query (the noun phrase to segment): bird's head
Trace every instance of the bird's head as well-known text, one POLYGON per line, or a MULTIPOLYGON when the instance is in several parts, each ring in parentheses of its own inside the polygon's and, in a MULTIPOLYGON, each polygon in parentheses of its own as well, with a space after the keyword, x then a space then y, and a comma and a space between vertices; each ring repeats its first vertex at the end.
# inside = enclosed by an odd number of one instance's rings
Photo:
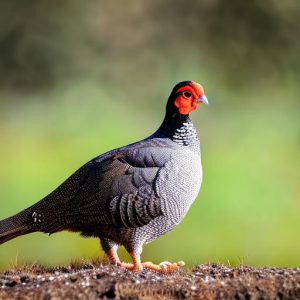
POLYGON ((208 104, 208 100, 204 93, 203 87, 199 84, 195 82, 191 81, 184 81, 177 84, 173 89, 169 97, 167 105, 167 113, 170 114, 178 113, 182 115, 188 115, 192 111, 196 109, 199 104, 203 103, 208 104))

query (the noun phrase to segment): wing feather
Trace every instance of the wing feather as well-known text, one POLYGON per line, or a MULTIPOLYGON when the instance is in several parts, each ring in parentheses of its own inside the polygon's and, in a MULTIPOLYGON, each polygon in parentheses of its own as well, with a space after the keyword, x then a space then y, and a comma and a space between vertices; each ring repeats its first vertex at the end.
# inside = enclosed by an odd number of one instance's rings
POLYGON ((172 154, 172 147, 165 145, 161 142, 159 147, 150 141, 122 148, 118 151, 111 152, 96 158, 88 163, 76 172, 48 197, 52 197, 60 198, 61 205, 58 214, 60 222, 68 226, 76 226, 76 223, 94 225, 109 224, 122 228, 133 228, 143 226, 162 214, 162 206, 161 199, 157 193, 155 183, 160 171, 169 160, 172 154))

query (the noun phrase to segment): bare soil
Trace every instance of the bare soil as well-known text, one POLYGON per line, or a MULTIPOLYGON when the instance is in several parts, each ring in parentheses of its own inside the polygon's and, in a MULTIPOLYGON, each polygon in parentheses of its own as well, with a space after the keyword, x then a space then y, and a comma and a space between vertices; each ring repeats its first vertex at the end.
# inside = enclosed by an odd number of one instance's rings
POLYGON ((216 299, 300 299, 300 268, 295 269, 281 268, 254 268, 242 266, 235 268, 214 264, 196 266, 191 270, 180 270, 168 275, 163 275, 146 269, 139 273, 127 271, 119 267, 100 263, 87 263, 83 265, 72 265, 67 267, 52 269, 36 266, 17 268, 0 274, 0 299, 132 299, 203 299, 207 300, 216 299))

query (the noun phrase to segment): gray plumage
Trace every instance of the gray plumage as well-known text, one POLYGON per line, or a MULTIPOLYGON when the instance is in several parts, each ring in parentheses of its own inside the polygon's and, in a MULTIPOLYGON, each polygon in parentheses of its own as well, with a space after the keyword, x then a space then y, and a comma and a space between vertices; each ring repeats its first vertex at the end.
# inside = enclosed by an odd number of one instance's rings
POLYGON ((55 190, 39 202, 16 215, 0 222, 0 244, 19 235, 39 231, 51 234, 58 231, 65 230, 80 232, 85 236, 94 236, 100 238, 103 249, 106 251, 118 245, 124 245, 128 252, 141 253, 143 244, 148 243, 174 228, 182 219, 189 209, 199 192, 202 176, 199 141, 196 131, 188 115, 183 115, 177 112, 177 108, 172 103, 177 94, 175 90, 189 83, 184 82, 177 85, 173 90, 169 98, 165 119, 159 129, 152 135, 144 140, 103 154, 93 159, 79 169, 55 190))

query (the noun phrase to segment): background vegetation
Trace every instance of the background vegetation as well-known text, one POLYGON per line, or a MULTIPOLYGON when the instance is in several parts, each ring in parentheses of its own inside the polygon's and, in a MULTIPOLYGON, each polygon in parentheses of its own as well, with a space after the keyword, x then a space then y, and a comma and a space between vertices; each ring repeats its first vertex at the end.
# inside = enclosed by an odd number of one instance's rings
MULTIPOLYGON (((0 219, 5 218, 34 203, 52 190, 74 171, 89 159, 105 151, 143 138, 155 130, 163 118, 165 102, 173 85, 179 81, 191 79, 203 83, 211 106, 201 107, 192 116, 201 137, 204 179, 200 195, 185 219, 175 230, 144 248, 143 260, 184 260, 189 264, 217 261, 235 265, 241 262, 256 266, 300 266, 300 210, 299 159, 300 141, 299 94, 300 6, 297 0, 240 1, 236 0, 192 1, 169 0, 163 1, 78 1, 12 0, 0 2, 0 219)), ((103 257, 98 240, 82 238, 75 234, 59 233, 49 237, 39 232, 12 241, 0 246, 0 267, 7 267, 9 263, 22 260, 51 264, 67 264, 71 260, 82 257, 103 257)))

